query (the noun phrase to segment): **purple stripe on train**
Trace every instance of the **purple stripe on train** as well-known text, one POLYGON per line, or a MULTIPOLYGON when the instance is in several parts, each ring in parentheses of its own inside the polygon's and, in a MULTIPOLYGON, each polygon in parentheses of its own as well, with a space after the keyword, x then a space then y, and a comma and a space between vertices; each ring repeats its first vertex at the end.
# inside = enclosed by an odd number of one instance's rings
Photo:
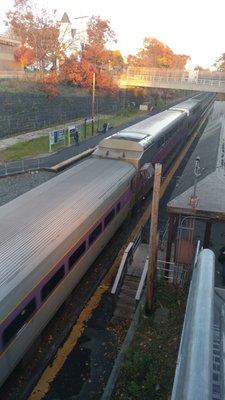
MULTIPOLYGON (((3 322, 0 326, 0 354, 4 349, 2 339, 2 335, 7 326, 18 316, 29 302, 34 298, 36 299, 36 311, 46 302, 41 300, 41 290, 51 278, 63 264, 65 267, 65 273, 64 278, 70 273, 68 263, 70 257, 76 250, 85 240, 86 244, 86 252, 90 246, 88 246, 88 240, 90 232, 92 232, 98 224, 102 223, 102 234, 104 231, 104 220, 106 216, 111 211, 115 208, 118 203, 120 203, 120 210, 131 200, 132 193, 129 187, 124 194, 110 207, 100 220, 81 238, 74 248, 71 249, 55 266, 32 291, 19 305, 3 322)), ((60 284, 62 281, 60 279, 60 284)), ((28 319, 26 323, 30 320, 28 319)), ((5 347, 9 346, 7 344, 5 347)))

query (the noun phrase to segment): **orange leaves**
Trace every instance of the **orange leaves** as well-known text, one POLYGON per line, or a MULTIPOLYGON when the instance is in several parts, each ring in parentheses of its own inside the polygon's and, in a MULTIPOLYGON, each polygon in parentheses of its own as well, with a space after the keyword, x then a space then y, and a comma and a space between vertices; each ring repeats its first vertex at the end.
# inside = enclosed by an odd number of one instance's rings
POLYGON ((115 42, 116 41, 115 37, 115 33, 113 31, 110 27, 109 22, 108 20, 103 20, 98 16, 92 16, 89 21, 87 27, 87 31, 88 41, 89 45, 93 46, 97 45, 100 49, 104 48, 107 42, 111 40, 115 42))
POLYGON ((88 22, 87 33, 87 41, 77 56, 66 60, 60 69, 60 80, 70 82, 80 87, 92 87, 93 73, 95 73, 96 79, 96 88, 107 90, 113 92, 116 90, 116 86, 113 81, 112 73, 111 73, 114 67, 119 68, 123 65, 123 59, 120 52, 114 52, 106 49, 106 43, 110 40, 115 40, 115 34, 111 29, 107 20, 102 20, 98 17, 92 16, 88 22))
POLYGON ((101 72, 96 74, 96 87, 100 89, 106 90, 112 93, 115 93, 117 89, 117 87, 113 80, 113 78, 110 74, 110 73, 105 71, 101 71, 101 72))
POLYGON ((56 72, 53 71, 43 76, 41 84, 42 86, 42 90, 50 96, 52 96, 53 97, 58 95, 58 90, 57 86, 58 82, 58 77, 56 72))
POLYGON ((60 80, 63 81, 70 82, 80 87, 88 87, 92 85, 93 68, 89 62, 85 60, 78 61, 74 56, 73 58, 67 59, 62 66, 60 72, 60 80))
MULTIPOLYGON (((35 55, 36 68, 43 71, 44 69, 50 65, 55 66, 57 57, 62 53, 62 49, 58 39, 59 35, 59 32, 57 24, 54 20, 54 16, 50 15, 47 11, 43 9, 37 14, 33 10, 31 0, 16 0, 13 9, 7 13, 7 22, 13 32, 20 40, 23 48, 28 48, 32 50, 35 55)), ((24 58, 23 62, 25 62, 24 58)))
POLYGON ((174 54, 172 50, 166 45, 158 40, 154 38, 145 38, 144 41, 143 46, 135 56, 132 55, 128 56, 128 66, 135 66, 157 68, 167 68, 180 69, 184 69, 187 61, 190 57, 186 55, 178 55, 174 54))
POLYGON ((18 62, 24 67, 25 67, 31 64, 35 61, 35 55, 33 49, 29 48, 25 46, 21 46, 15 50, 15 57, 18 62))
POLYGON ((60 73, 60 81, 70 82, 79 87, 92 87, 93 75, 95 71, 96 79, 96 88, 107 90, 113 93, 116 89, 112 76, 111 76, 108 71, 100 70, 93 67, 90 62, 84 59, 80 60, 80 61, 75 58, 72 58, 65 61, 61 68, 60 73))

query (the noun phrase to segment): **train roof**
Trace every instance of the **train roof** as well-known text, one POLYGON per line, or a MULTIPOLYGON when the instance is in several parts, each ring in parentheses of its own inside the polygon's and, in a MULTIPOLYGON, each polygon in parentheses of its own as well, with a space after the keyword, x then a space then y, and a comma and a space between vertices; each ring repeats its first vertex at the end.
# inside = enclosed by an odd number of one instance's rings
POLYGON ((131 135, 134 134, 142 134, 150 136, 153 142, 155 137, 169 130, 173 125, 184 117, 183 111, 177 110, 166 110, 159 113, 135 124, 119 132, 120 135, 126 133, 131 135))
POLYGON ((146 148, 152 143, 152 139, 149 135, 137 133, 133 133, 125 132, 121 131, 109 137, 104 139, 100 142, 99 146, 104 148, 113 149, 127 150, 135 152, 143 152, 145 148, 146 148))
POLYGON ((193 98, 186 100, 170 108, 170 110, 175 110, 173 111, 182 110, 188 112, 192 111, 199 103, 201 100, 197 98, 193 98))
POLYGON ((1 230, 0 235, 0 301, 33 271, 37 274, 39 279, 43 273, 37 267, 47 256, 52 255, 63 241, 67 241, 70 235, 74 245, 74 232, 79 229, 80 236, 82 229, 90 228, 90 216, 99 209, 102 213, 107 210, 112 197, 122 188, 127 186, 127 181, 134 175, 135 169, 131 164, 121 161, 90 158, 76 166, 8 203, 0 207, 1 230), (83 227, 86 222, 87 227, 83 227))
POLYGON ((126 160, 131 163, 137 168, 139 168, 139 164, 145 150, 151 146, 154 142, 171 129, 172 129, 175 124, 185 118, 186 114, 183 110, 172 111, 170 110, 166 110, 139 122, 129 127, 122 130, 117 133, 102 140, 97 147, 93 154, 98 157, 109 158, 113 158, 126 160))

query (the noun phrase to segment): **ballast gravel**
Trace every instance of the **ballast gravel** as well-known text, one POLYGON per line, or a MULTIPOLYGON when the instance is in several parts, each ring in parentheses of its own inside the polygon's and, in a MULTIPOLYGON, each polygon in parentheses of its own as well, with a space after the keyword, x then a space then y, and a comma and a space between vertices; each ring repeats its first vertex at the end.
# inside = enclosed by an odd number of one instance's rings
POLYGON ((35 187, 39 185, 56 176, 56 174, 52 172, 44 171, 39 171, 35 172, 30 172, 22 174, 11 176, 7 176, 0 179, 0 206, 1 206, 35 187))

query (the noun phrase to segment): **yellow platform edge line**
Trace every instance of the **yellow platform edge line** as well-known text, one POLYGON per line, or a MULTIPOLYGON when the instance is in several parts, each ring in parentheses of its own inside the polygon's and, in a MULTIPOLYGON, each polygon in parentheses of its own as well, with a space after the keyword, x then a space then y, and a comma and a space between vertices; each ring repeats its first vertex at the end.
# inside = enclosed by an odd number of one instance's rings
MULTIPOLYGON (((103 295, 108 289, 111 283, 111 280, 115 272, 118 268, 120 264, 120 261, 124 252, 126 245, 124 245, 119 252, 111 268, 104 278, 100 285, 90 299, 82 311, 63 346, 59 348, 51 365, 46 368, 28 399, 29 400, 41 400, 50 389, 50 385, 66 361, 67 358, 75 346, 78 340, 81 336, 85 328, 85 325, 92 315, 93 312, 99 304, 103 295)), ((187 144, 173 164, 169 172, 161 185, 160 198, 163 196, 170 182, 181 163, 199 132, 200 127, 191 137, 187 143, 187 144)), ((134 238, 138 234, 149 218, 151 214, 151 202, 148 208, 143 214, 138 223, 128 238, 127 243, 131 242, 134 238)))
POLYGON ((52 171, 57 172, 61 170, 63 168, 77 162, 78 161, 92 154, 95 149, 96 148, 90 148, 81 153, 62 162, 57 164, 50 168, 52 171))

